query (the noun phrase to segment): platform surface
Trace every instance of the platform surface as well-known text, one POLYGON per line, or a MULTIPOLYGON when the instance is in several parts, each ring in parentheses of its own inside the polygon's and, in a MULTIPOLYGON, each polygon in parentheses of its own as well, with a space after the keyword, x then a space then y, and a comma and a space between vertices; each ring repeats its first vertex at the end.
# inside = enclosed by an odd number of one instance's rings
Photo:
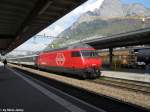
POLYGON ((119 78, 124 79, 137 81, 146 82, 150 82, 150 74, 144 73, 133 73, 127 72, 113 71, 102 70, 102 76, 111 77, 115 78, 119 78))
POLYGON ((54 101, 48 98, 44 95, 38 91, 38 90, 31 86, 13 73, 7 69, 5 68, 1 65, 0 68, 0 104, 0 112, 2 111, 2 112, 7 109, 7 110, 11 109, 14 110, 14 108, 17 112, 16 108, 17 109, 20 111, 31 112, 45 112, 49 110, 49 111, 54 112, 67 112, 67 110, 65 108, 58 104, 54 101))
POLYGON ((82 103, 81 105, 84 109, 81 108, 68 101, 67 101, 59 96, 56 95, 50 91, 43 88, 41 86, 22 76, 18 76, 20 75, 19 72, 15 73, 15 72, 12 68, 8 67, 4 68, 4 67, 0 62, 0 112, 6 112, 9 110, 13 111, 14 112, 85 112, 89 110, 90 111, 94 110, 85 106, 84 107, 82 103))

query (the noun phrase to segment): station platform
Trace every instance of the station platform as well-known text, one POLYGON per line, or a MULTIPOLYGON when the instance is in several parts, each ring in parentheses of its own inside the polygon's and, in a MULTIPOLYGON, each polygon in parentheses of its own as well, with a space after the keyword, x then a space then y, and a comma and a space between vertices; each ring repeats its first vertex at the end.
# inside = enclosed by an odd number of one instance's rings
POLYGON ((5 112, 9 111, 18 112, 84 112, 88 111, 99 112, 101 111, 94 109, 88 105, 87 107, 86 103, 84 104, 85 103, 80 104, 77 100, 72 99, 69 101, 65 100, 65 97, 63 97, 59 96, 52 92, 53 90, 49 89, 49 90, 43 87, 39 84, 22 75, 18 72, 9 67, 4 68, 3 64, 0 63, 0 112, 5 112), (71 102, 76 102, 77 105, 78 103, 81 107, 78 106, 71 102))
POLYGON ((106 70, 102 70, 102 76, 116 78, 124 79, 131 80, 135 81, 146 82, 150 83, 150 74, 140 73, 134 73, 126 72, 114 71, 106 70))

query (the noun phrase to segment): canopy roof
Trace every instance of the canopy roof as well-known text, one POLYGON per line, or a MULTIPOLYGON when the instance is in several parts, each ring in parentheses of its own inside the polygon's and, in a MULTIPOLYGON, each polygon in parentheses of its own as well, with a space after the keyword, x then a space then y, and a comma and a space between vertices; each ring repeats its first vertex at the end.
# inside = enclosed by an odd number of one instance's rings
POLYGON ((0 52, 3 54, 5 54, 9 52, 20 45, 28 39, 48 26, 53 23, 60 18, 66 14, 86 1, 87 0, 0 0, 0 52))

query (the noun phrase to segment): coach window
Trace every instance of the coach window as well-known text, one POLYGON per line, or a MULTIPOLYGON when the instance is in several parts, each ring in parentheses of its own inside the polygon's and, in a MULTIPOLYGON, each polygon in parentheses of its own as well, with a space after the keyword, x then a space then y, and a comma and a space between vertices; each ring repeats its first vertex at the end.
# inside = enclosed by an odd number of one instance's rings
POLYGON ((79 51, 72 51, 72 57, 80 57, 81 56, 79 51))

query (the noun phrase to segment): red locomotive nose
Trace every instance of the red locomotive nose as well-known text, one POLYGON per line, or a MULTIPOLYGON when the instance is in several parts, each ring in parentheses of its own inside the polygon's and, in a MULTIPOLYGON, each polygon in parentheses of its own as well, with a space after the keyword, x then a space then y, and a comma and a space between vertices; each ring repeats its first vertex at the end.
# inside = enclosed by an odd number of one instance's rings
POLYGON ((99 67, 101 67, 103 62, 101 61, 103 60, 99 59, 99 67))
POLYGON ((98 65, 96 64, 92 64, 92 67, 96 67, 98 65))
POLYGON ((101 59, 96 59, 98 60, 94 62, 96 63, 92 64, 92 67, 96 68, 100 68, 102 66, 102 62, 101 59))
POLYGON ((85 59, 85 64, 87 68, 100 68, 102 64, 102 63, 100 59, 85 59))

